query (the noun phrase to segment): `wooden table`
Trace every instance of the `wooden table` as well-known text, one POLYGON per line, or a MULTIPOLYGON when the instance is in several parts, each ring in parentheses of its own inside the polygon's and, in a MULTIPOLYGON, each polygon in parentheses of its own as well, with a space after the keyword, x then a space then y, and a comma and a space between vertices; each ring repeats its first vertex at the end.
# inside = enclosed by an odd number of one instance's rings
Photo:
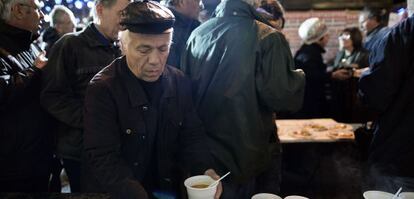
POLYGON ((353 141, 355 140, 354 131, 357 126, 350 124, 339 123, 332 119, 328 118, 324 118, 322 119, 299 119, 277 120, 275 121, 278 128, 278 134, 279 138, 282 143, 298 143, 321 142, 332 142, 353 141))

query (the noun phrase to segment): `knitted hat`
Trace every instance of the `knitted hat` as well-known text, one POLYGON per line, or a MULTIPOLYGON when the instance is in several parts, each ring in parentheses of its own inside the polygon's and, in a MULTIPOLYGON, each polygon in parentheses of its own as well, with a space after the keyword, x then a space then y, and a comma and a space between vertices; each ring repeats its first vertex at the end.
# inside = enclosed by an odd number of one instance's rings
POLYGON ((306 44, 310 44, 314 43, 318 41, 324 36, 328 33, 328 29, 325 23, 323 22, 318 18, 312 18, 305 20, 300 26, 298 32, 300 37, 303 41, 306 44))

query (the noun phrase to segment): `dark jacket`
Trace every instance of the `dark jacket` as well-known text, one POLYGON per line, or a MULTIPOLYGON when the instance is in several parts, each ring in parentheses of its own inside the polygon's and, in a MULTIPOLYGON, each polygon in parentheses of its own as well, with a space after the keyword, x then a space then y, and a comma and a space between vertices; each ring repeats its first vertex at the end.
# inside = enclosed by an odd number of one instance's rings
POLYGON ((193 96, 197 110, 207 130, 207 134, 213 141, 211 150, 215 159, 218 163, 217 168, 220 175, 231 170, 229 178, 241 182, 250 180, 269 167, 270 154, 269 147, 273 141, 279 147, 279 142, 275 135, 275 124, 272 118, 272 112, 282 110, 291 111, 299 109, 302 103, 304 83, 304 77, 303 73, 293 71, 294 65, 289 46, 283 34, 270 27, 265 20, 261 18, 254 8, 246 3, 238 0, 228 0, 221 3, 217 8, 215 17, 204 23, 194 30, 187 43, 187 48, 183 57, 181 66, 183 71, 192 78, 193 88, 193 96))
POLYGON ((80 155, 82 143, 83 115, 83 107, 85 91, 88 83, 96 73, 109 64, 119 55, 119 50, 101 35, 94 26, 94 24, 90 24, 87 28, 80 32, 68 34, 61 38, 54 46, 50 55, 48 64, 45 66, 43 74, 43 87, 41 95, 41 102, 48 112, 59 121, 57 144, 57 154, 62 158, 67 158, 76 160, 80 160, 80 155))
POLYGON ((44 43, 44 49, 46 52, 46 57, 49 57, 51 48, 52 48, 55 43, 60 37, 60 36, 55 28, 51 27, 49 27, 43 32, 41 36, 44 43))
POLYGON ((0 127, 0 181, 6 180, 40 176, 44 177, 48 175, 49 163, 51 156, 51 140, 47 125, 49 117, 45 111, 41 108, 39 100, 40 88, 40 80, 41 71, 34 66, 33 63, 36 57, 31 44, 37 37, 30 32, 6 24, 0 21, 0 127))
POLYGON ((178 12, 173 8, 170 8, 173 13, 175 17, 173 37, 173 42, 171 45, 169 56, 167 60, 167 64, 175 67, 178 68, 180 63, 182 53, 186 50, 185 49, 186 43, 189 37, 193 30, 199 26, 201 24, 198 21, 185 16, 182 14, 178 12))
POLYGON ((169 66, 166 67, 159 83, 162 91, 159 100, 159 104, 150 102, 142 86, 127 66, 125 56, 115 61, 96 75, 91 82, 88 88, 85 101, 85 124, 84 143, 87 169, 85 170, 84 185, 87 192, 110 192, 117 198, 143 198, 143 186, 149 194, 155 190, 178 192, 178 187, 183 186, 181 173, 185 171, 192 174, 202 174, 207 168, 207 164, 212 165, 204 130, 192 104, 190 83, 179 70, 169 66))
POLYGON ((302 108, 299 112, 294 115, 295 118, 322 118, 327 116, 327 110, 328 106, 326 98, 326 85, 330 79, 330 73, 327 72, 327 65, 324 63, 322 55, 325 51, 319 44, 314 43, 309 45, 305 44, 296 52, 294 60, 295 60, 296 68, 301 69, 305 72, 306 76, 306 82, 304 102, 302 108))
POLYGON ((382 41, 370 59, 370 70, 361 77, 360 82, 360 90, 363 102, 370 107, 378 111, 380 115, 376 125, 374 138, 371 146, 369 162, 380 166, 386 174, 397 176, 414 177, 414 135, 413 131, 414 117, 414 63, 413 59, 414 55, 414 16, 409 18, 390 30, 391 31, 382 41))

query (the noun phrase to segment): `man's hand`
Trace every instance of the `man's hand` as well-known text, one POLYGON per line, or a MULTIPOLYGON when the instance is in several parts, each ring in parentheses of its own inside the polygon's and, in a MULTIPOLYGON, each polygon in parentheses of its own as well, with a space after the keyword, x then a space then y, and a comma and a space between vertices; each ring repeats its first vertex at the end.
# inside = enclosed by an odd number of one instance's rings
MULTIPOLYGON (((215 180, 217 180, 221 177, 212 169, 207 169, 209 170, 206 170, 204 174, 209 176, 215 180)), ((216 193, 214 197, 215 199, 219 199, 221 195, 223 190, 222 185, 222 184, 220 181, 219 184, 218 183, 216 193)))
POLYGON ((43 52, 35 59, 34 64, 34 66, 39 69, 41 69, 46 65, 48 60, 45 56, 45 53, 43 52))

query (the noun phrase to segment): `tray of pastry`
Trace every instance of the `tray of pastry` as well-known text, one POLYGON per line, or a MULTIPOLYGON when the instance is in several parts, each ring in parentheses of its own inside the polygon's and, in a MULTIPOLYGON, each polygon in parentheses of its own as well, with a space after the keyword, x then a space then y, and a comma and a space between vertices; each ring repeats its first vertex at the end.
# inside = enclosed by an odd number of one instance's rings
POLYGON ((302 119, 298 120, 294 119, 284 120, 276 120, 276 124, 278 128, 278 136, 282 143, 310 142, 328 142, 347 141, 351 141, 355 139, 352 125, 343 123, 336 122, 335 120, 328 118, 321 119, 302 119))

